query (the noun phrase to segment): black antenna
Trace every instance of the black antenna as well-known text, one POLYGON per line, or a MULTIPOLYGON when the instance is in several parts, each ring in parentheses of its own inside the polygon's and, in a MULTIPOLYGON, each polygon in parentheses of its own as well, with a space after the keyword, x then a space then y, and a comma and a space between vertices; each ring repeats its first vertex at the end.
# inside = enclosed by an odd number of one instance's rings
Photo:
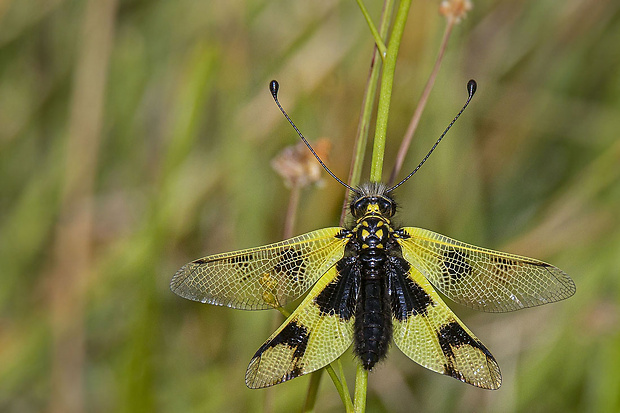
POLYGON ((272 80, 269 85, 269 89, 276 104, 280 110, 297 133, 302 140, 318 161, 323 168, 338 182, 350 190, 357 193, 359 191, 344 182, 340 179, 327 167, 314 150, 310 144, 299 130, 283 108, 279 102, 277 95, 279 88, 279 84, 276 80, 272 80))
POLYGON ((477 84, 475 80, 472 79, 467 82, 468 99, 462 108, 435 143, 427 154, 418 165, 410 174, 397 184, 387 190, 386 193, 388 193, 392 191, 401 185, 414 175, 417 172, 430 156, 437 146, 469 104, 475 93, 477 88, 477 84))

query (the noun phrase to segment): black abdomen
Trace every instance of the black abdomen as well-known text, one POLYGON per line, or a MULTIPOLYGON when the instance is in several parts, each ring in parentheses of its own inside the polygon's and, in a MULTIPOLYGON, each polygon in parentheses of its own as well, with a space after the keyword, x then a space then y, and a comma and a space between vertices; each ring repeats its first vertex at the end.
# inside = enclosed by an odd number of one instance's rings
POLYGON ((367 262, 363 266, 355 317, 355 352, 365 369, 369 370, 387 354, 388 347, 392 337, 392 322, 390 302, 388 292, 386 276, 382 263, 373 262, 379 266, 370 269, 367 262))

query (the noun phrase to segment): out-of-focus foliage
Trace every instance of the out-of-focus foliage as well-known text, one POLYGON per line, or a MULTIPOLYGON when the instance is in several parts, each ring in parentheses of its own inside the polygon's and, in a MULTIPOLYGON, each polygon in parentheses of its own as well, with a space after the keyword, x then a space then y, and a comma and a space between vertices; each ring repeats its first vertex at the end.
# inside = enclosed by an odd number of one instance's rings
MULTIPOLYGON (((373 44, 365 22, 353 1, 197 1, 7 0, 0 8, 0 410, 17 412, 204 411, 298 411, 310 380, 301 378, 265 391, 247 390, 243 381, 247 361, 280 321, 276 312, 249 313, 203 305, 181 299, 170 292, 167 284, 177 268, 195 257, 280 240, 290 193, 270 166, 271 158, 297 138, 271 100, 267 86, 272 77, 281 81, 280 99, 303 132, 312 140, 325 135, 333 141, 330 164, 339 176, 346 177, 373 44)), ((504 374, 504 387, 491 393, 424 370, 395 350, 369 377, 368 411, 483 412, 620 411, 620 139, 620 1, 480 0, 453 33, 445 59, 404 169, 415 165, 464 102, 466 80, 474 77, 480 85, 473 103, 420 173, 398 191, 402 224, 425 227, 468 242, 547 260, 567 271, 577 283, 577 295, 565 302, 510 314, 482 314, 451 306, 495 354, 504 374)), ((412 6, 397 69, 387 145, 386 175, 436 56, 445 22, 435 1, 419 1, 412 6)), ((344 190, 329 178, 325 186, 302 191, 296 233, 337 224, 344 190)), ((343 408, 330 381, 323 377, 317 411, 339 411, 343 408)), ((379 21, 379 2, 367 2, 375 21, 379 21)), ((354 372, 353 357, 344 355, 345 370, 354 372)))

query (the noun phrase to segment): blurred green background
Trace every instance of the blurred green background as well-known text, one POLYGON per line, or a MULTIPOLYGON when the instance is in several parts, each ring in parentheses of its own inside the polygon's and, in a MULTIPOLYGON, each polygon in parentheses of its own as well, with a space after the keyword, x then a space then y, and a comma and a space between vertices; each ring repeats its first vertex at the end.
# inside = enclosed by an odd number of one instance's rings
MULTIPOLYGON (((267 86, 272 77, 281 81, 280 99, 306 137, 328 137, 334 145, 328 162, 338 176, 346 178, 374 41, 354 1, 197 1, 5 0, 0 7, 0 412, 299 411, 309 382, 306 376, 267 390, 247 390, 244 371, 252 355, 282 320, 277 312, 243 312, 186 301, 168 291, 169 279, 182 264, 204 255, 280 241, 290 192, 270 166, 271 159, 298 138, 272 102, 267 86)), ((508 314, 482 314, 449 304, 495 355, 504 373, 503 388, 494 392, 477 389, 419 367, 396 350, 369 377, 368 411, 376 412, 477 412, 620 411, 620 139, 620 1, 481 0, 454 31, 442 67, 401 176, 416 165, 465 100, 467 79, 474 78, 480 83, 475 100, 420 173, 398 191, 401 224, 427 228, 467 242, 543 259, 567 271, 577 283, 577 294, 565 302, 508 314)), ((445 23, 436 1, 413 2, 398 62, 389 128, 384 175, 389 173, 399 144, 437 54, 445 23)), ((337 225, 344 190, 327 177, 324 186, 303 190, 295 233, 337 225)), ((342 411, 341 403, 328 377, 322 378, 317 411, 342 411)), ((355 368, 350 351, 342 359, 351 384, 355 368)), ((366 1, 378 23, 381 4, 366 1)))

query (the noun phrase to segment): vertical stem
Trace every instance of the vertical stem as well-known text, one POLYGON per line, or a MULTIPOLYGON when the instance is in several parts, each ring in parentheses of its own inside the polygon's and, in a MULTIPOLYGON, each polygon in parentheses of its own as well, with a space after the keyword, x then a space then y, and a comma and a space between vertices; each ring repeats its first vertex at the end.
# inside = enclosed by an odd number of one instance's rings
POLYGON ((379 100, 376 126, 371 165, 370 181, 375 182, 380 182, 382 177, 382 172, 387 126, 392 90, 395 68, 401 40, 411 4, 411 0, 402 0, 399 5, 387 50, 387 54, 384 63, 379 100))
MULTIPOLYGON (((371 165, 370 182, 381 182, 388 119, 393 82, 397 58, 404 29, 408 14, 411 4, 411 0, 401 0, 397 12, 387 49, 381 80, 381 85, 376 126, 371 165)), ((365 411, 367 388, 367 382, 368 372, 360 365, 357 367, 354 400, 354 411, 360 413, 365 411)))
POLYGON ((386 53, 386 47, 383 40, 385 36, 383 33, 383 35, 378 32, 367 10, 364 5, 362 0, 357 0, 358 5, 360 9, 366 20, 370 30, 375 40, 376 47, 380 53, 380 57, 383 59, 386 53))
POLYGON ((353 406, 348 389, 344 376, 341 364, 339 358, 331 364, 336 364, 339 370, 340 374, 340 379, 330 363, 325 369, 331 377, 334 384, 338 392, 345 407, 345 411, 348 413, 353 411, 353 406))
POLYGON ((302 412, 312 412, 314 409, 318 393, 318 389, 324 369, 320 369, 310 375, 310 382, 303 407, 302 408, 302 412))
POLYGON ((366 403, 367 385, 368 371, 363 368, 360 363, 357 368, 356 373, 356 382, 354 398, 354 413, 363 413, 365 410, 366 403))
MULTIPOLYGON (((354 187, 359 185, 367 143, 372 110, 375 99, 380 66, 381 58, 379 49, 375 45, 374 49, 363 102, 362 111, 358 125, 357 138, 355 142, 354 155, 351 166, 348 183, 354 187)), ((384 39, 386 38, 394 7, 394 0, 385 0, 379 30, 379 35, 384 39)), ((351 194, 347 192, 343 205, 340 223, 342 227, 347 211, 348 204, 351 194)))

